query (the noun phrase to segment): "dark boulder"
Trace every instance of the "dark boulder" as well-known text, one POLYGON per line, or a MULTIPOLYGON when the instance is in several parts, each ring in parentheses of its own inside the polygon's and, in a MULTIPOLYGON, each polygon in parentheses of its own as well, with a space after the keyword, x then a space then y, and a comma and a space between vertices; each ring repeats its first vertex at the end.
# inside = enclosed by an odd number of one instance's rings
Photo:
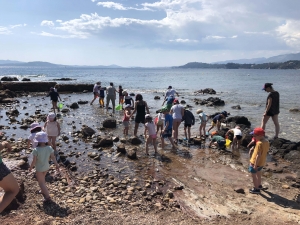
POLYGON ((120 152, 124 154, 126 153, 125 145, 123 144, 119 144, 117 147, 117 152, 120 152))
POLYGON ((291 151, 284 155, 284 159, 297 164, 299 165, 300 163, 300 151, 294 150, 291 151))
POLYGON ((12 116, 17 116, 21 113, 16 109, 12 109, 14 110, 7 111, 6 114, 12 116))
POLYGON ((300 109, 296 108, 292 108, 288 110, 291 112, 300 112, 300 109))
POLYGON ((108 128, 116 128, 116 120, 114 119, 107 119, 103 121, 103 127, 108 128))
POLYGON ((247 126, 248 127, 252 126, 251 125, 251 122, 248 120, 249 119, 243 116, 233 116, 235 117, 230 117, 226 119, 226 123, 229 123, 234 122, 236 124, 243 124, 247 126))
POLYGON ((32 81, 28 78, 23 78, 22 81, 32 81))
POLYGON ((78 100, 78 104, 88 104, 88 101, 84 101, 80 100, 79 102, 78 100))
POLYGON ((138 145, 142 143, 142 142, 138 137, 132 136, 134 137, 130 137, 128 141, 132 144, 134 145, 138 145))
POLYGON ((135 96, 135 94, 134 93, 130 93, 129 96, 135 96))
POLYGON ((75 109, 79 108, 79 107, 78 103, 74 102, 76 103, 72 103, 70 106, 70 108, 75 109))
POLYGON ((199 99, 195 98, 194 100, 195 104, 197 104, 209 106, 224 106, 225 104, 225 102, 219 98, 210 97, 210 98, 202 100, 203 99, 199 99))
POLYGON ((137 148, 133 148, 129 149, 125 152, 127 152, 127 157, 134 160, 137 159, 137 155, 136 154, 137 148))
POLYGON ((241 110, 241 109, 240 105, 235 105, 237 106, 233 106, 230 108, 234 109, 241 110))
POLYGON ((96 131, 89 127, 83 127, 81 131, 82 134, 84 134, 82 135, 86 137, 91 136, 96 133, 96 131))
POLYGON ((185 100, 181 100, 180 103, 181 104, 186 104, 186 101, 185 100))
POLYGON ((111 138, 109 137, 104 137, 106 138, 102 138, 95 144, 93 144, 93 148, 107 147, 111 147, 113 146, 113 142, 111 138))
POLYGON ((62 113, 66 113, 70 112, 70 110, 66 108, 61 110, 62 113))
POLYGON ((2 76, 1 81, 19 81, 17 77, 5 77, 7 76, 3 77, 2 76))
POLYGON ((156 96, 155 95, 154 100, 159 100, 160 98, 160 96, 156 96))

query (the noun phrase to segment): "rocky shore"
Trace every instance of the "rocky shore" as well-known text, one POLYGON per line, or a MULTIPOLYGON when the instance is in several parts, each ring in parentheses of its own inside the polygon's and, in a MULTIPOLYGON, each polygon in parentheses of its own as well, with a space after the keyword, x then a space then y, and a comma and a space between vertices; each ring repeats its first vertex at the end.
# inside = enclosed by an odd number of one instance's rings
MULTIPOLYGON (((0 99, 2 99, 1 124, 1 140, 9 140, 13 147, 12 153, 1 152, 5 162, 17 178, 22 189, 16 199, 2 215, 0 224, 145 224, 258 224, 298 224, 300 220, 299 212, 300 206, 299 188, 300 184, 299 164, 300 142, 291 142, 281 138, 271 141, 270 157, 263 171, 263 185, 267 189, 260 195, 252 195, 247 192, 252 182, 246 171, 248 164, 247 149, 243 148, 236 152, 206 148, 208 141, 195 136, 191 145, 185 145, 183 139, 175 152, 170 146, 163 151, 160 147, 157 155, 150 151, 150 157, 145 154, 143 137, 122 137, 121 114, 113 116, 98 107, 87 105, 90 95, 80 94, 72 95, 62 94, 62 98, 66 98, 65 105, 59 118, 62 129, 62 134, 56 143, 61 157, 61 174, 56 174, 52 166, 47 177, 48 186, 53 200, 51 204, 42 204, 42 196, 35 193, 39 188, 33 174, 28 173, 28 163, 31 159, 31 150, 26 147, 27 128, 34 121, 38 121, 43 125, 50 107, 50 103, 45 103, 45 98, 40 96, 28 97, 28 93, 21 96, 12 90, 23 91, 24 86, 10 85, 2 83, 0 99), (10 97, 15 101, 7 102, 2 100, 10 97), (9 92, 8 87, 12 88, 9 92)), ((233 116, 224 121, 228 125, 222 129, 221 135, 225 135, 226 130, 238 124, 243 128, 243 147, 250 142, 251 122, 245 117, 233 116)), ((77 91, 92 90, 92 87, 82 85, 77 91)), ((60 84, 63 93, 68 87, 60 84)), ((53 84, 48 82, 49 88, 40 92, 46 92, 53 84)), ((196 125, 192 133, 196 133, 198 128, 196 125)), ((143 131, 140 126, 139 133, 143 131)), ((191 105, 196 103, 186 102, 191 105)))

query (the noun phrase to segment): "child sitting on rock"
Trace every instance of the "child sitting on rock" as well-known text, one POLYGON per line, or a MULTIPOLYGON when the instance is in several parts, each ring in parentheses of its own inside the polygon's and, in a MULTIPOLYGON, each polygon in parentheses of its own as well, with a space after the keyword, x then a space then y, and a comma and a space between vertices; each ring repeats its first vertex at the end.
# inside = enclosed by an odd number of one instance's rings
POLYGON ((145 147, 146 149, 146 154, 149 155, 148 151, 148 147, 149 143, 152 143, 154 147, 155 151, 156 154, 157 152, 157 147, 156 142, 157 136, 155 128, 155 125, 153 121, 151 116, 148 114, 146 114, 145 117, 145 129, 144 134, 146 139, 146 136, 148 138, 147 139, 145 147), (147 136, 147 130, 149 135, 147 136))
POLYGON ((38 124, 40 123, 35 122, 31 124, 30 127, 31 128, 30 131, 31 134, 30 135, 28 138, 27 147, 29 150, 31 144, 32 148, 35 148, 36 147, 38 143, 34 141, 34 140, 36 133, 41 131, 42 129, 42 127, 38 124))
POLYGON ((56 167, 56 169, 59 173, 59 166, 54 155, 54 151, 52 147, 47 145, 48 141, 47 133, 43 132, 38 132, 35 136, 35 140, 38 144, 36 148, 32 151, 33 156, 33 160, 29 169, 30 173, 35 166, 36 170, 36 177, 41 190, 42 191, 38 192, 44 196, 44 202, 48 202, 51 201, 50 195, 46 185, 45 177, 50 167, 49 162, 48 163, 49 159, 50 156, 52 160, 56 167))

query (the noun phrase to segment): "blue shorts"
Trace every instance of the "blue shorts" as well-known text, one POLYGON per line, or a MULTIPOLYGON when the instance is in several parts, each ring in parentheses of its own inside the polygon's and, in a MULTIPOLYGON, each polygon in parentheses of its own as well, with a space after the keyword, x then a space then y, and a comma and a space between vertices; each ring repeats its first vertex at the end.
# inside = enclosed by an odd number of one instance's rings
POLYGON ((167 138, 172 137, 172 129, 170 129, 166 130, 166 131, 162 133, 161 137, 163 138, 167 138))
POLYGON ((217 141, 218 146, 221 148, 223 148, 225 145, 226 141, 224 140, 219 140, 221 141, 217 141))
POLYGON ((253 166, 250 165, 248 169, 249 172, 254 174, 262 170, 263 167, 258 167, 256 171, 253 166))

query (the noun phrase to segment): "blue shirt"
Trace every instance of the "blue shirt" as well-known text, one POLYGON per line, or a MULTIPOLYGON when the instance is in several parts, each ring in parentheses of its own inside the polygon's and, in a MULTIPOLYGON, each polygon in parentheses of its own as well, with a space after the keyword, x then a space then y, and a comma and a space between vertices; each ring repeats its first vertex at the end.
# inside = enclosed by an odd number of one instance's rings
POLYGON ((173 96, 169 96, 168 98, 167 96, 167 104, 172 104, 174 100, 174 97, 173 96))
POLYGON ((172 117, 170 114, 165 114, 165 125, 166 125, 168 121, 169 123, 169 124, 167 128, 168 130, 172 129, 173 118, 172 117))

